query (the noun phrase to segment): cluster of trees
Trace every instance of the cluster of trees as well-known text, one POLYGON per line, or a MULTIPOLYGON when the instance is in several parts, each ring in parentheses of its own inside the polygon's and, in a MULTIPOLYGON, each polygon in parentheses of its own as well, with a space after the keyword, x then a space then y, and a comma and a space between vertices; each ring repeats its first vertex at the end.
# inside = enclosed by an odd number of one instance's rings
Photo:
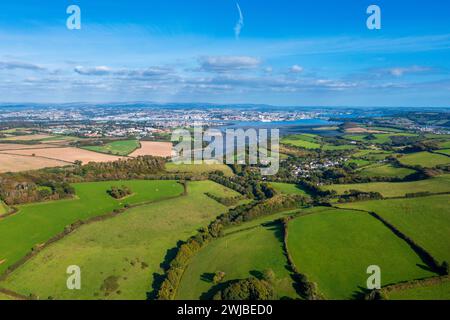
POLYGON ((132 190, 128 187, 124 185, 120 186, 122 187, 112 186, 111 189, 107 190, 107 193, 112 197, 116 199, 121 199, 132 194, 132 190))
POLYGON ((240 195, 232 197, 222 197, 215 195, 211 193, 206 193, 205 195, 218 202, 223 205, 228 207, 231 206, 236 205, 243 197, 240 195))
POLYGON ((0 199, 9 205, 21 204, 26 203, 66 198, 73 195, 74 191, 70 184, 71 183, 118 180, 143 179, 172 179, 177 177, 164 174, 165 163, 164 159, 148 156, 105 163, 90 163, 83 165, 80 163, 74 166, 59 168, 44 169, 35 171, 16 173, 6 173, 0 175, 0 199))
POLYGON ((251 278, 236 281, 231 283, 223 289, 216 293, 214 300, 246 301, 273 300, 277 299, 276 293, 273 286, 270 282, 263 279, 258 279, 254 277, 249 277, 251 278))
POLYGON ((383 199, 383 196, 378 192, 365 192, 357 190, 348 190, 350 191, 345 191, 343 195, 340 196, 338 202, 343 203, 344 203, 369 200, 379 200, 383 199))

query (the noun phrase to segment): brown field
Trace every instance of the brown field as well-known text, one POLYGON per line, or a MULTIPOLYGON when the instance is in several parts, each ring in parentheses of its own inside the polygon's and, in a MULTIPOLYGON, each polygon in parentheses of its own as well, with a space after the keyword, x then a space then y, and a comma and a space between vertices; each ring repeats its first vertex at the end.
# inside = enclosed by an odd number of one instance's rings
POLYGON ((350 128, 345 130, 346 133, 366 133, 373 134, 384 133, 383 131, 367 129, 368 128, 355 127, 357 128, 350 128))
POLYGON ((50 167, 65 166, 69 164, 66 162, 50 159, 36 157, 24 156, 5 154, 0 154, 0 173, 7 172, 17 172, 22 171, 35 170, 50 167))
POLYGON ((17 136, 9 137, 3 140, 13 141, 17 140, 18 141, 22 141, 39 140, 53 137, 51 135, 43 134, 33 134, 31 135, 17 136))
POLYGON ((172 144, 169 142, 159 142, 141 141, 141 148, 136 150, 129 156, 133 157, 142 156, 146 155, 164 157, 171 157, 172 155, 172 144))
POLYGON ((35 149, 39 148, 40 149, 47 148, 51 148, 58 147, 53 145, 47 144, 28 145, 22 144, 18 144, 0 143, 0 151, 16 150, 25 149, 35 149))
POLYGON ((35 155, 35 157, 40 157, 63 161, 71 163, 75 162, 76 160, 80 160, 84 164, 91 162, 108 162, 115 161, 121 159, 126 159, 123 157, 115 156, 98 153, 82 149, 71 147, 66 147, 62 148, 52 148, 36 149, 16 150, 7 152, 3 151, 0 152, 0 157, 3 154, 9 154, 30 156, 35 155))

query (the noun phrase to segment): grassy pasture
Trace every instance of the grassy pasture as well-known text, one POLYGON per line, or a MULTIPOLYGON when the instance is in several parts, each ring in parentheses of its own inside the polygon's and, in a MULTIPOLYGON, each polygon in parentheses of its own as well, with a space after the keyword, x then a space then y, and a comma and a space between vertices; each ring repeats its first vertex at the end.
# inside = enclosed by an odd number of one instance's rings
POLYGON ((449 156, 450 156, 450 149, 442 149, 444 150, 440 150, 434 151, 437 153, 443 154, 449 156))
POLYGON ((202 174, 207 174, 216 171, 222 171, 225 176, 232 176, 233 172, 230 167, 224 164, 215 164, 211 163, 197 164, 180 164, 180 165, 173 163, 167 163, 165 168, 167 172, 174 173, 179 173, 202 174))
POLYGON ((326 190, 335 190, 341 196, 345 191, 354 190, 358 190, 366 192, 379 192, 385 197, 402 197, 409 193, 428 192, 433 193, 450 192, 450 174, 439 176, 430 179, 418 181, 393 183, 387 182, 359 183, 361 184, 336 184, 322 187, 326 190))
POLYGON ((373 177, 394 177, 403 178, 414 173, 415 173, 415 171, 411 169, 406 168, 396 167, 390 164, 380 165, 375 165, 366 167, 359 171, 360 175, 364 176, 373 177))
POLYGON ((127 204, 134 204, 162 199, 179 195, 183 192, 183 187, 174 181, 143 181, 118 181, 75 184, 77 198, 75 199, 40 203, 18 206, 19 210, 17 214, 0 220, 0 261, 5 260, 0 266, 0 273, 27 253, 36 245, 42 244, 55 235, 63 231, 65 227, 76 221, 90 218, 108 213, 127 204), (125 199, 117 200, 109 196, 106 191, 112 186, 119 186, 125 185, 131 188, 133 194, 125 199))
POLYGON ((328 145, 328 144, 323 146, 323 150, 328 151, 345 150, 352 150, 357 148, 357 146, 353 145, 328 145))
POLYGON ((440 262, 445 260, 450 262, 450 195, 439 195, 435 196, 407 199, 397 199, 381 201, 371 201, 339 205, 344 208, 352 208, 375 212, 395 226, 402 232, 411 238, 426 250, 440 262))
POLYGON ((320 149, 321 145, 317 139, 317 136, 313 135, 302 134, 298 135, 292 135, 284 137, 281 141, 282 144, 284 144, 307 149, 320 149))
POLYGON ((215 189, 218 193, 222 188, 210 181, 188 183, 188 195, 131 209, 114 218, 83 226, 70 235, 48 247, 9 276, 0 286, 25 294, 33 293, 46 300, 50 295, 56 299, 131 299, 146 300, 148 292, 152 291, 153 275, 162 273, 161 264, 169 253, 170 257, 174 253, 168 250, 173 249, 179 240, 185 240, 195 233, 198 228, 206 225, 217 216, 225 212, 227 208, 206 196, 205 193, 215 189), (70 265, 79 265, 82 271, 82 290, 69 291, 66 287, 66 268, 70 265))
POLYGON ((429 153, 431 152, 419 152, 417 153, 409 154, 405 156, 400 158, 399 161, 403 164, 412 166, 419 165, 423 167, 432 168, 441 165, 450 164, 450 157, 444 155, 429 153))
POLYGON ((293 298, 297 297, 289 273, 286 269, 287 262, 283 252, 280 225, 274 225, 267 226, 261 226, 253 229, 240 231, 229 235, 212 242, 204 248, 192 259, 183 276, 178 293, 177 299, 188 299, 211 298, 215 291, 214 284, 211 280, 211 275, 218 271, 222 271, 226 274, 224 281, 236 280, 245 278, 268 269, 272 269, 276 275, 275 288, 280 298, 285 296, 293 298))
POLYGON ((398 290, 390 292, 386 295, 389 300, 450 300, 450 281, 440 283, 436 284, 419 286, 402 290, 398 290))
POLYGON ((307 193, 296 185, 295 184, 283 183, 272 182, 268 184, 274 188, 277 192, 285 194, 294 194, 307 195, 307 193))
POLYGON ((7 213, 9 210, 7 206, 1 201, 0 202, 0 216, 7 213))
POLYGON ((110 154, 122 156, 126 156, 128 155, 140 147, 139 141, 135 140, 123 140, 111 142, 101 146, 87 146, 82 148, 84 149, 97 152, 110 154))
POLYGON ((317 283, 319 291, 329 299, 348 299, 361 292, 361 288, 365 288, 368 276, 366 272, 368 266, 379 265, 383 273, 382 280, 383 285, 431 276, 434 274, 418 266, 423 264, 421 260, 404 241, 394 235, 388 228, 368 214, 352 211, 332 209, 322 212, 297 218, 289 223, 288 249, 299 271, 307 275, 312 281, 317 283))

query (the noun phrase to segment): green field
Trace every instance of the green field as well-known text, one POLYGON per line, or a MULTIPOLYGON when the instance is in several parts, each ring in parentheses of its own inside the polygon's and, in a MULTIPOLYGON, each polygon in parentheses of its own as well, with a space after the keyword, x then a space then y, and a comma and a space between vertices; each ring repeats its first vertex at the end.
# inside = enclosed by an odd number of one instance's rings
POLYGON ((224 282, 229 281, 246 278, 269 269, 274 271, 276 278, 274 285, 276 291, 280 298, 285 297, 295 298, 298 297, 293 287, 292 280, 289 273, 286 268, 287 263, 286 258, 283 254, 280 224, 268 226, 261 226, 253 229, 237 232, 216 240, 209 244, 204 248, 192 259, 183 276, 178 292, 177 299, 188 299, 211 298, 217 289, 210 279, 212 274, 218 271, 225 272, 224 282))
POLYGON ((450 141, 444 141, 440 143, 440 147, 444 149, 446 149, 450 148, 450 141))
POLYGON ((317 136, 313 135, 302 134, 300 135, 292 135, 285 137, 281 140, 281 143, 284 144, 307 149, 320 149, 321 147, 320 143, 318 143, 317 136))
MULTIPOLYGON (((206 225, 218 215, 224 212, 228 209, 206 196, 205 193, 214 190, 219 193, 222 187, 210 181, 188 183, 188 195, 131 209, 114 218, 83 226, 72 234, 45 249, 8 277, 0 286, 25 294, 33 293, 46 300, 50 295, 57 299, 146 299, 148 292, 152 290, 153 275, 163 273, 160 265, 164 260, 169 249, 174 248, 179 240, 185 240, 195 233, 198 228, 206 225), (66 268, 70 265, 79 265, 82 271, 82 291, 71 291, 66 288, 66 268)), ((229 189, 226 193, 234 193, 229 189)))
POLYGON ((0 261, 4 260, 0 267, 0 273, 29 252, 35 246, 45 242, 55 235, 63 231, 65 227, 76 221, 90 218, 108 213, 127 204, 134 204, 162 199, 179 195, 183 192, 183 187, 175 181, 142 181, 118 181, 75 184, 77 198, 72 200, 65 200, 33 204, 18 206, 19 212, 0 221, 0 261), (120 186, 125 185, 131 188, 133 194, 125 199, 121 200, 116 200, 109 196, 106 191, 112 186, 120 186))
POLYGON ((405 177, 415 173, 416 171, 407 168, 397 167, 390 164, 380 165, 379 164, 375 165, 366 167, 359 172, 360 176, 375 177, 396 177, 401 179, 405 177))
POLYGON ((233 172, 230 167, 224 164, 211 164, 207 163, 203 164, 183 164, 167 163, 165 168, 167 172, 172 173, 179 173, 202 174, 207 174, 215 171, 219 171, 223 172, 225 176, 232 176, 233 172))
POLYGON ((450 281, 446 281, 438 284, 418 286, 414 288, 410 288, 402 290, 398 290, 390 292, 386 294, 389 300, 450 300, 450 281))
POLYGON ((441 150, 437 150, 434 152, 442 154, 449 156, 450 156, 450 149, 445 149, 441 150))
POLYGON ((361 158, 372 161, 383 160, 392 154, 392 152, 382 151, 384 150, 380 150, 364 149, 366 150, 361 150, 356 153, 352 155, 352 157, 357 158, 361 158))
POLYGON ((350 150, 355 149, 358 147, 354 145, 324 145, 323 148, 323 150, 327 151, 344 150, 350 150))
POLYGON ((353 159, 348 161, 347 160, 346 164, 354 164, 358 166, 359 167, 363 167, 371 164, 372 162, 367 160, 361 159, 353 159))
POLYGON ((366 282, 369 275, 365 272, 370 265, 378 265, 382 271, 382 285, 431 276, 434 274, 420 267, 423 263, 411 248, 380 222, 368 214, 353 211, 330 209, 323 212, 297 218, 290 222, 289 227, 288 248, 299 271, 307 275, 312 281, 317 283, 319 291, 328 299, 344 299, 355 298, 354 294, 360 293, 362 288, 366 288, 366 282))
POLYGON ((0 301, 10 301, 14 300, 13 298, 9 296, 2 293, 0 293, 0 301))
POLYGON ((375 212, 391 223, 402 232, 412 239, 426 250, 440 262, 445 260, 450 262, 450 195, 435 196, 407 199, 400 199, 381 201, 371 201, 339 205, 340 207, 347 208, 354 208, 368 211, 375 212))
POLYGON ((340 195, 344 194, 345 191, 354 190, 359 190, 365 192, 379 192, 385 197, 402 197, 409 193, 427 192, 434 193, 450 192, 450 174, 439 176, 430 179, 418 181, 393 183, 387 182, 379 182, 355 184, 341 184, 343 185, 336 184, 322 187, 326 190, 335 190, 340 195))
POLYGON ((274 188, 277 192, 285 194, 292 194, 307 195, 307 193, 295 184, 283 183, 271 182, 269 185, 274 188))
POLYGON ((123 140, 119 141, 116 141, 105 144, 101 146, 89 146, 81 147, 84 149, 97 152, 116 155, 122 156, 126 156, 130 154, 137 149, 140 148, 140 143, 136 140, 123 140))
POLYGON ((0 216, 7 213, 9 210, 7 206, 2 202, 0 200, 0 216))
POLYGON ((449 164, 450 162, 450 157, 444 155, 429 153, 431 152, 420 152, 416 153, 410 154, 400 158, 399 161, 403 164, 413 166, 419 165, 423 167, 430 168, 437 167, 435 166, 449 164))

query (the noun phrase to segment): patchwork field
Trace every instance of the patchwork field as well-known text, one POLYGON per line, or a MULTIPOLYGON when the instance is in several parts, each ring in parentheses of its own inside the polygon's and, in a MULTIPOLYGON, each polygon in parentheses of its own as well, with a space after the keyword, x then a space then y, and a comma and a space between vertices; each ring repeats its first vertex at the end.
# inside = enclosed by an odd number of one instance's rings
POLYGON ((70 164, 66 162, 57 160, 36 157, 16 155, 6 154, 0 152, 0 173, 7 172, 18 172, 23 171, 34 170, 51 167, 57 167, 66 166, 70 164))
POLYGON ((431 152, 418 152, 420 153, 415 153, 407 155, 398 160, 403 164, 411 166, 419 165, 423 167, 432 168, 441 165, 450 164, 450 157, 444 155, 429 153, 431 152))
POLYGON ((380 222, 368 214, 352 211, 331 209, 323 212, 297 218, 289 223, 288 249, 299 271, 307 275, 312 282, 317 282, 319 291, 329 299, 352 299, 365 288, 368 276, 366 272, 368 266, 377 265, 382 269, 382 285, 432 276, 434 274, 419 266, 424 264, 411 248, 380 222))
POLYGON ((371 201, 339 205, 344 208, 352 208, 375 212, 381 216, 425 249, 441 263, 445 260, 450 262, 450 195, 441 195, 435 196, 407 199, 399 199, 380 201, 371 201))
POLYGON ((375 165, 366 167, 360 171, 359 172, 362 176, 375 177, 396 177, 401 179, 414 173, 417 172, 411 169, 399 167, 396 167, 390 164, 385 164, 387 165, 375 165))
POLYGON ((271 182, 269 185, 275 189, 278 192, 286 194, 296 194, 307 195, 307 193, 296 185, 295 184, 283 183, 271 182))
POLYGON ((63 161, 73 163, 78 160, 85 164, 92 162, 109 162, 118 160, 123 158, 118 156, 108 155, 82 149, 71 147, 66 147, 62 148, 48 148, 42 149, 38 148, 34 149, 18 150, 7 152, 9 154, 22 155, 40 157, 63 161))
POLYGON ((171 157, 172 155, 172 143, 168 142, 158 142, 144 141, 140 141, 141 148, 137 149, 132 153, 129 155, 132 157, 143 156, 145 155, 163 157, 171 157))
POLYGON ((293 286, 292 280, 286 268, 287 261, 283 253, 281 234, 282 230, 280 224, 272 224, 234 233, 214 241, 201 250, 191 261, 184 274, 178 292, 177 299, 186 299, 190 300, 201 299, 211 299, 217 291, 220 286, 215 286, 212 280, 214 273, 220 271, 225 272, 224 282, 246 278, 257 275, 269 269, 274 271, 276 278, 274 285, 275 289, 280 297, 298 298, 293 286))
POLYGON ((111 142, 101 146, 87 146, 82 148, 88 150, 92 151, 109 154, 122 156, 126 156, 133 152, 140 147, 139 141, 135 140, 123 140, 111 142))
POLYGON ((224 212, 228 209, 205 195, 211 190, 223 190, 214 183, 209 181, 188 183, 188 195, 167 201, 163 201, 131 209, 114 218, 84 226, 62 240, 45 249, 2 282, 0 286, 25 294, 33 293, 45 300, 50 296, 56 299, 136 299, 145 300, 152 289, 152 282, 158 283, 162 272, 161 265, 167 255, 172 256, 170 249, 174 248, 179 240, 185 240, 196 232, 199 227, 206 225, 218 215, 224 212), (66 289, 66 268, 70 265, 79 265, 82 271, 82 291, 71 291, 66 289))
POLYGON ((410 288, 402 290, 394 291, 388 293, 387 298, 391 300, 450 300, 450 281, 446 281, 441 283, 429 285, 418 286, 414 288, 410 288))
POLYGON ((65 227, 79 220, 83 220, 108 213, 127 204, 133 204, 162 199, 179 195, 183 192, 183 187, 174 181, 143 181, 119 181, 75 184, 77 199, 41 203, 18 206, 19 212, 0 221, 0 261, 4 261, 0 266, 0 273, 30 251, 34 246, 44 243, 53 236, 63 231, 65 227), (117 200, 109 196, 106 191, 113 186, 120 186, 125 185, 131 188, 133 194, 125 199, 117 200))
POLYGON ((201 174, 205 174, 210 173, 215 171, 219 171, 223 172, 225 176, 232 176, 233 172, 229 166, 222 164, 210 164, 208 163, 191 165, 189 164, 180 164, 180 165, 173 163, 166 163, 166 171, 172 173, 182 173, 201 174))
POLYGON ((434 193, 450 192, 450 174, 439 176, 430 179, 418 181, 393 183, 387 182, 352 184, 344 184, 340 185, 336 184, 322 187, 325 190, 335 190, 340 195, 344 194, 345 191, 354 190, 359 190, 365 192, 379 192, 385 197, 402 197, 409 193, 427 192, 434 193))
POLYGON ((445 155, 450 156, 450 149, 442 149, 444 150, 440 150, 434 151, 437 153, 439 153, 445 155))

